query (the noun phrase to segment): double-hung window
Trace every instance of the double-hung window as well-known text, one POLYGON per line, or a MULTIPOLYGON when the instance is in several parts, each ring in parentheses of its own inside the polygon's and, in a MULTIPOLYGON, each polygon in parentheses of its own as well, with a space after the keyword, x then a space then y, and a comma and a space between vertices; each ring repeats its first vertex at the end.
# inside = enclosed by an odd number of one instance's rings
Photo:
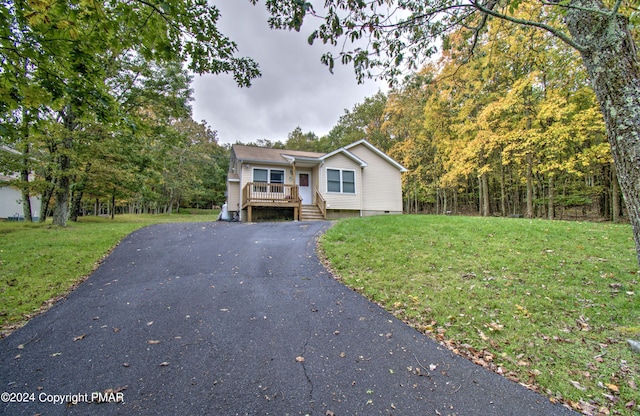
POLYGON ((327 192, 343 193, 348 194, 356 194, 355 185, 355 171, 351 170, 335 169, 327 169, 327 192))
POLYGON ((261 192, 283 192, 284 190, 282 185, 284 184, 284 170, 274 169, 263 169, 257 168, 253 170, 253 182, 269 184, 272 185, 255 185, 255 190, 261 192))

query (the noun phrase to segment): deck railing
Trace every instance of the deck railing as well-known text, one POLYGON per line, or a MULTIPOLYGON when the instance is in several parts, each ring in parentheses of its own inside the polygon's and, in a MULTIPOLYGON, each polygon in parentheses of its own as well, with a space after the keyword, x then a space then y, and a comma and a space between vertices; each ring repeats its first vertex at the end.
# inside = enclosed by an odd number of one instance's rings
POLYGON ((326 201, 320 193, 318 189, 315 192, 316 204, 322 213, 323 217, 326 218, 326 201))
POLYGON ((300 201, 298 186, 293 184, 281 184, 257 182, 251 182, 246 184, 243 190, 243 205, 259 203, 279 203, 286 204, 299 203, 300 201))

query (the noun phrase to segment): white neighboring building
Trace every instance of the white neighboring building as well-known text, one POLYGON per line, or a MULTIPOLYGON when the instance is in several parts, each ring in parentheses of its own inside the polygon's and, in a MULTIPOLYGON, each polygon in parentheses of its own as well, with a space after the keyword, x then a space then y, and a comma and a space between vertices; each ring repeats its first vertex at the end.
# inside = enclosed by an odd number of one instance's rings
MULTIPOLYGON (((20 220, 24 220, 21 190, 15 187, 8 185, 10 186, 0 186, 0 220, 13 219, 20 220)), ((40 212, 41 204, 41 199, 36 196, 31 196, 31 212, 33 221, 37 221, 40 212)), ((0 182, 6 182, 15 178, 0 175, 0 182)))
MULTIPOLYGON (((0 220, 14 219, 15 220, 24 220, 22 194, 19 188, 6 184, 6 182, 20 178, 17 174, 10 176, 0 173, 0 220)), ((37 196, 30 196, 32 221, 37 221, 40 212, 41 204, 41 199, 37 196)), ((0 149, 8 152, 17 153, 15 150, 2 146, 0 149)))

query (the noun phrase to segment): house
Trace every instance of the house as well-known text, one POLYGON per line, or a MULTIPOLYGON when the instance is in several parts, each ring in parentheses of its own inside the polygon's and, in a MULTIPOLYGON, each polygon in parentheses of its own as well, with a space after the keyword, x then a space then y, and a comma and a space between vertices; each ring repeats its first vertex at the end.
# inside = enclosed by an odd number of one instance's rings
MULTIPOLYGON (((16 172, 0 172, 0 220, 24 220, 24 216, 22 192, 19 188, 15 187, 12 182, 20 178, 16 172)), ((30 196, 32 221, 37 221, 41 207, 41 199, 37 196, 30 196)), ((15 157, 21 155, 17 151, 6 146, 0 146, 0 152, 6 152, 2 155, 7 155, 15 157)))
MULTIPOLYGON (((0 220, 24 220, 22 191, 9 183, 17 178, 0 174, 0 220)), ((32 216, 33 221, 37 221, 38 219, 41 203, 40 198, 36 196, 30 196, 32 216)))
POLYGON ((403 213, 401 175, 407 169, 364 139, 328 153, 324 153, 257 147, 237 144, 232 146, 227 184, 227 203, 229 212, 234 213, 240 211, 240 220, 250 222, 259 217, 264 218, 284 213, 295 220, 305 220, 403 213))

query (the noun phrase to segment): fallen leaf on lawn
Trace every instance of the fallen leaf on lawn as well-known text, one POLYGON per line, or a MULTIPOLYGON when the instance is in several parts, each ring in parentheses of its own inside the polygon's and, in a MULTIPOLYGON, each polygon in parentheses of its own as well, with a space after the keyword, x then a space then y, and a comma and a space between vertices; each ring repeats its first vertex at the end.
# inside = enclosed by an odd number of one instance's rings
POLYGON ((576 381, 571 381, 570 379, 570 383, 576 388, 582 391, 584 391, 587 389, 581 385, 580 384, 580 383, 576 381))
POLYGON ((628 380, 627 384, 631 389, 636 390, 637 388, 637 386, 634 380, 628 380))
POLYGON ((165 362, 160 363, 159 366, 168 366, 169 364, 169 363, 165 361, 165 362))
POLYGON ((148 340, 147 343, 153 345, 158 344, 161 342, 158 340, 148 340))
POLYGON ((619 390, 618 386, 614 384, 611 384, 605 383, 605 386, 611 390, 612 391, 617 393, 619 390))
POLYGON ((296 362, 303 362, 305 361, 304 357, 300 356, 297 356, 296 358, 296 362))
POLYGON ((74 343, 75 342, 81 340, 85 338, 86 334, 82 334, 82 335, 77 336, 73 338, 74 343))

